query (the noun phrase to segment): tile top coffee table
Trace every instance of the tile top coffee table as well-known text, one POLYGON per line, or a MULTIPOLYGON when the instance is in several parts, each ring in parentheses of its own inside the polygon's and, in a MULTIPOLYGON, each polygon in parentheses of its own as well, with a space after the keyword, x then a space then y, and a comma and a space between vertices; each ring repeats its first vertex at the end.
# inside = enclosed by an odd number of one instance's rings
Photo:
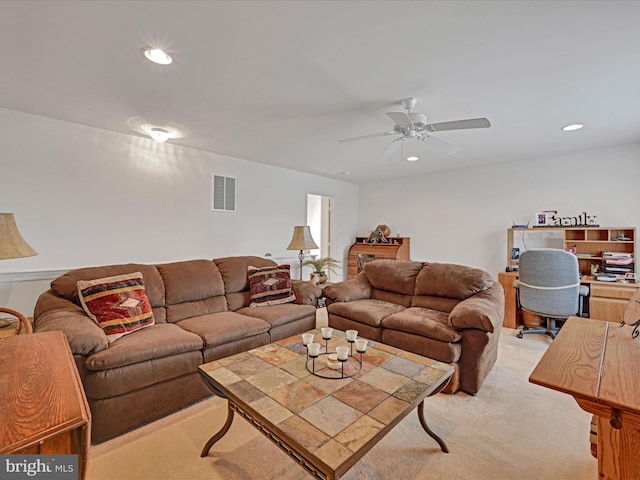
MULTIPOLYGON (((199 371, 205 383, 215 394, 228 400, 228 415, 225 425, 206 444, 200 456, 207 456, 214 443, 224 436, 231 426, 235 412, 243 417, 290 456, 315 478, 323 480, 338 479, 410 412, 417 407, 420 422, 427 433, 436 440, 444 452, 448 451, 442 439, 428 427, 424 415, 424 399, 444 389, 454 371, 452 366, 390 346, 370 341, 366 352, 362 357, 362 365, 352 359, 345 364, 345 374, 352 374, 361 367, 360 371, 351 378, 327 379, 312 374, 308 368, 307 348, 303 344, 300 336, 293 336, 268 345, 201 365, 199 371)), ((335 346, 348 345, 344 332, 333 330, 332 338, 328 342, 328 351, 335 351, 335 346)), ((336 374, 326 367, 326 355, 315 360, 315 373, 336 374)), ((316 342, 326 345, 319 330, 312 330, 316 342)), ((361 357, 354 352, 355 359, 361 357)))

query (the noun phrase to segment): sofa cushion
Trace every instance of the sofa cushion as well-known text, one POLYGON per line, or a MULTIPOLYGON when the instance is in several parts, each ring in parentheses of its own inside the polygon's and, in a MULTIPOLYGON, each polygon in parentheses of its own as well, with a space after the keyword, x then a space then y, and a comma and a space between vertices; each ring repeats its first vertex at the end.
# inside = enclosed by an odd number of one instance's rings
POLYGON ((255 307, 275 305, 292 302, 296 299, 292 291, 290 275, 290 264, 283 264, 283 265, 263 267, 259 268, 250 265, 247 270, 251 293, 250 300, 251 300, 250 307, 255 307))
POLYGON ((224 311, 227 309, 226 299, 224 295, 224 285, 221 274, 215 264, 208 260, 192 260, 159 265, 157 267, 165 286, 165 290, 167 313, 167 321, 174 323, 186 318, 224 311))
POLYGON ((104 331, 109 343, 123 336, 154 324, 154 319, 152 309, 146 294, 142 275, 139 271, 132 274, 121 275, 92 280, 81 280, 77 282, 78 294, 83 308, 89 317, 97 323, 104 331))
MULTIPOLYGON (((76 283, 80 280, 90 280, 138 272, 142 273, 144 280, 146 293, 152 307, 164 307, 164 284, 156 267, 152 265, 134 264, 123 264, 121 265, 115 265, 83 268, 70 271, 52 281, 51 284, 52 291, 59 296, 75 303, 80 306, 80 302, 76 283)), ((156 322, 164 321, 164 318, 159 319, 154 309, 154 315, 156 315, 156 322)))
POLYGON ((89 356, 85 362, 85 367, 90 370, 101 370, 119 367, 149 360, 201 349, 203 345, 202 339, 198 336, 186 331, 172 324, 163 323, 154 325, 118 339, 110 344, 108 348, 89 356))
POLYGON ((325 296, 335 302, 348 302, 356 300, 367 299, 371 298, 372 287, 366 275, 362 273, 350 280, 327 285, 324 289, 325 296))
POLYGON ((239 310, 236 313, 260 319, 266 321, 272 326, 277 326, 289 323, 304 318, 311 316, 315 316, 316 308, 311 305, 300 305, 288 303, 287 304, 275 305, 265 308, 260 308, 246 307, 239 310))
POLYGON ((414 295, 416 277, 423 267, 423 263, 414 261, 376 260, 365 264, 363 270, 372 286, 377 289, 404 295, 414 295))
MULTIPOLYGON (((108 398, 127 394, 135 390, 164 382, 193 373, 203 361, 202 352, 198 350, 185 352, 148 360, 115 368, 87 371, 84 381, 86 396, 94 400, 108 398)), ((134 408, 138 408, 137 404, 134 408)))
POLYGON ((411 307, 420 307, 448 313, 452 311, 455 306, 460 302, 460 300, 452 298, 423 295, 415 295, 412 299, 411 307))
POLYGON ((493 285, 494 281, 488 273, 482 270, 460 265, 437 263, 425 263, 417 277, 415 288, 415 295, 426 295, 451 298, 462 300, 487 289, 493 285))
POLYGON ((418 307, 412 307, 389 316, 382 320, 382 327, 386 329, 390 329, 402 331, 446 342, 457 342, 461 340, 461 334, 449 325, 448 314, 444 312, 418 307))
POLYGON ((430 358, 443 362, 452 363, 460 361, 462 352, 462 342, 446 342, 403 331, 388 329, 382 329, 381 341, 385 344, 393 346, 430 358))
POLYGON ((259 268, 277 265, 274 261, 260 257, 254 256, 240 256, 238 257, 228 257, 218 258, 213 260, 221 274, 224 283, 225 293, 233 293, 247 291, 249 290, 249 282, 247 274, 247 270, 250 265, 259 268))
POLYGON ((225 344, 257 335, 268 332, 270 325, 266 321, 233 312, 223 312, 213 314, 200 316, 179 321, 177 325, 184 329, 197 335, 203 339, 205 348, 225 344))
POLYGON ((399 305, 379 300, 371 299, 363 299, 349 302, 339 302, 330 304, 327 308, 330 313, 361 323, 374 327, 380 327, 382 319, 393 314, 404 310, 405 308, 399 305))

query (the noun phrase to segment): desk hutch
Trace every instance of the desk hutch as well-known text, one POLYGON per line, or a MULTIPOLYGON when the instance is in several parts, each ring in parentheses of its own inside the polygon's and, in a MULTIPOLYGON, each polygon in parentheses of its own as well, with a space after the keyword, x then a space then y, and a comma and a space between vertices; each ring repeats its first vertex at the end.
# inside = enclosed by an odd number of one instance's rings
MULTIPOLYGON (((516 246, 517 235, 542 234, 553 232, 561 237, 562 244, 552 246, 556 248, 575 248, 582 276, 581 283, 589 286, 590 291, 588 304, 590 318, 616 322, 620 322, 627 302, 639 287, 640 283, 612 282, 596 281, 590 274, 590 265, 595 264, 602 268, 602 252, 610 252, 629 253, 636 257, 636 229, 632 227, 570 227, 566 228, 551 227, 547 228, 508 228, 507 233, 507 266, 511 260, 512 247, 516 246), (629 240, 613 240, 622 237, 629 240)), ((516 291, 513 284, 519 272, 499 272, 498 279, 504 288, 505 298, 505 313, 503 325, 508 328, 515 328, 522 323, 521 314, 516 305, 516 291)))
POLYGON ((590 266, 594 264, 599 266, 599 270, 602 271, 603 252, 631 253, 635 258, 636 246, 636 229, 632 227, 542 227, 538 228, 507 228, 507 261, 505 265, 509 265, 512 253, 512 248, 516 245, 517 235, 539 235, 543 236, 555 233, 561 235, 561 245, 553 245, 553 248, 575 248, 575 252, 578 258, 580 272, 584 275, 590 274, 590 266), (629 240, 615 240, 619 238, 624 238, 629 240))

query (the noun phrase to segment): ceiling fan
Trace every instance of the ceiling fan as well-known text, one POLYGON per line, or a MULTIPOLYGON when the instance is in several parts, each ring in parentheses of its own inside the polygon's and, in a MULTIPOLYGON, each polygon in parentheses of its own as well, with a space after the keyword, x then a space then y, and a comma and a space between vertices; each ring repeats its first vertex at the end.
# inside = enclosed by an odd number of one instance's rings
POLYGON ((378 157, 384 157, 393 150, 395 146, 411 139, 415 139, 449 155, 457 152, 462 148, 457 145, 432 135, 433 132, 490 127, 491 125, 487 118, 479 118, 427 124, 427 116, 421 113, 412 112, 418 101, 414 98, 406 98, 401 101, 401 105, 405 108, 407 112, 386 112, 388 116, 394 121, 394 126, 392 131, 339 140, 338 144, 381 136, 398 135, 378 157))

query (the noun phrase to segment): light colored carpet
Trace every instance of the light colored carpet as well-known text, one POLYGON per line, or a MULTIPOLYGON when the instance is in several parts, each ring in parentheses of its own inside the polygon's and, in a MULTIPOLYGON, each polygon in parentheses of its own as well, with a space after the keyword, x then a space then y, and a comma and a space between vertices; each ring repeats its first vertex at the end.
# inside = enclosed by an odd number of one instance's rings
MULTIPOLYGON (((425 401, 425 410, 430 426, 442 434, 451 452, 445 455, 423 430, 415 413, 409 415, 342 477, 346 480, 418 479, 529 480, 580 480, 597 478, 597 460, 590 455, 589 444, 590 415, 582 411, 570 396, 530 384, 527 378, 551 340, 538 335, 517 339, 514 330, 502 329, 498 360, 477 396, 439 394, 425 401)), ((200 459, 199 454, 207 439, 222 426, 226 418, 226 401, 214 397, 130 433, 91 448, 88 480, 251 480, 306 480, 312 477, 238 415, 227 435, 213 447, 208 457, 200 459)))

